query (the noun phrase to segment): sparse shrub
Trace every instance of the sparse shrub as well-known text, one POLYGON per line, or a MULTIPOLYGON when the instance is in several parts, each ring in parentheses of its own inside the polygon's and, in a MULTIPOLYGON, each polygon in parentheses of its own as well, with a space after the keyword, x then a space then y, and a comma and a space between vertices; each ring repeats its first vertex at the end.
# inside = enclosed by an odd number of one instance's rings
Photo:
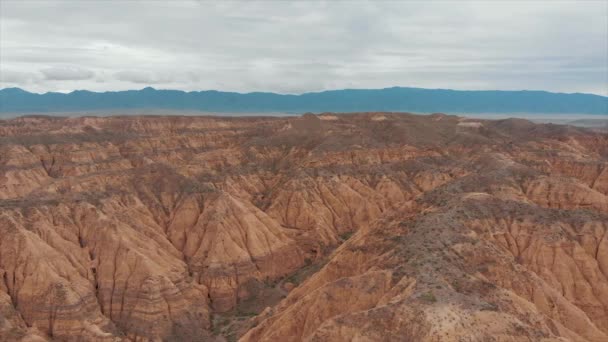
POLYGON ((462 285, 459 280, 454 280, 452 283, 452 287, 453 287, 455 291, 460 292, 462 289, 462 285))
POLYGON ((400 242, 402 240, 402 236, 398 235, 390 237, 390 240, 396 243, 400 242))
POLYGON ((481 311, 498 311, 498 305, 494 303, 484 303, 481 308, 481 311))
POLYGON ((437 300, 435 296, 432 291, 430 291, 428 292, 423 294, 419 297, 423 300, 431 303, 435 303, 437 300))
POLYGON ((340 235, 341 240, 345 241, 349 239, 353 234, 353 232, 346 232, 340 235))
POLYGON ((243 316, 252 317, 257 315, 257 313, 248 311, 238 311, 237 314, 239 316, 243 316))

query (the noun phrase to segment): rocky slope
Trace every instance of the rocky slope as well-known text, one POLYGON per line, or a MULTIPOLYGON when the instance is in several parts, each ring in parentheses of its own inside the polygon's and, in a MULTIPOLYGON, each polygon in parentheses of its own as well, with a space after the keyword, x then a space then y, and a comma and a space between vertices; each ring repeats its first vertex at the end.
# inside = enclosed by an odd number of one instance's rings
POLYGON ((569 126, 541 125, 518 119, 494 121, 473 120, 439 114, 426 116, 386 113, 328 114, 270 118, 171 117, 24 117, 0 122, 0 340, 169 341, 173 340, 314 341, 420 341, 498 340, 503 341, 608 341, 608 135, 569 126))

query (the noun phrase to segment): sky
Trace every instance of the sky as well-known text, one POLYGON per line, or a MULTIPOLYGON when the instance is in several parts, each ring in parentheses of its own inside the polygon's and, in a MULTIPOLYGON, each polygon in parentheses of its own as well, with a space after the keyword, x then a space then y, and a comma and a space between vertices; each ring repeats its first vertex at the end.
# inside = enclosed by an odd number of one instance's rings
POLYGON ((397 86, 475 90, 515 90, 528 89, 561 92, 583 92, 608 96, 608 0, 550 1, 400 1, 396 2, 340 1, 315 2, 311 1, 224 2, 216 1, 105 1, 0 0, 0 88, 19 87, 34 92, 85 90, 110 91, 142 88, 149 86, 159 89, 205 90, 211 89, 242 92, 263 91, 282 93, 297 93, 347 88, 381 88, 397 86))

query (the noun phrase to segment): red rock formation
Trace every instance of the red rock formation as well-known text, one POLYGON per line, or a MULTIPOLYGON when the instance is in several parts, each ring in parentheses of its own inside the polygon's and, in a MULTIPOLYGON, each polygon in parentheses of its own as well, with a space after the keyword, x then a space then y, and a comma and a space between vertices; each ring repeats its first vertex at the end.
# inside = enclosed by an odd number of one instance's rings
POLYGON ((76 335, 87 341, 154 340, 212 340, 226 332, 245 341, 441 340, 608 341, 608 163, 608 137, 602 133, 553 125, 538 125, 522 120, 464 120, 455 116, 370 113, 273 118, 159 117, 54 118, 29 117, 0 121, 0 340, 73 340, 76 335), (250 320, 221 320, 234 314, 242 318, 267 305, 271 306, 250 320))

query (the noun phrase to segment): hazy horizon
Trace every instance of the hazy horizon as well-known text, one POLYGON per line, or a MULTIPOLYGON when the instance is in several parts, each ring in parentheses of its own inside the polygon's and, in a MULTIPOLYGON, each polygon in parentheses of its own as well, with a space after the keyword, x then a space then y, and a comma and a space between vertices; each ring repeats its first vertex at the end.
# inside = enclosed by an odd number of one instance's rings
POLYGON ((33 94, 59 93, 63 94, 67 94, 80 91, 85 91, 99 93, 109 92, 140 91, 150 87, 155 90, 166 91, 200 92, 211 91, 242 94, 262 93, 282 95, 300 95, 312 93, 319 93, 335 91, 352 90, 380 90, 396 88, 435 90, 450 90, 466 92, 468 91, 473 92, 483 91, 492 92, 543 92, 561 94, 582 94, 595 95, 603 97, 608 97, 607 95, 579 92, 570 92, 550 91, 542 89, 458 89, 446 87, 434 88, 428 88, 412 86, 394 86, 379 88, 343 88, 327 89, 316 91, 291 93, 260 90, 254 91, 236 91, 221 89, 198 89, 186 90, 174 88, 169 88, 155 87, 151 85, 148 85, 143 87, 120 90, 101 90, 97 91, 88 89, 78 89, 58 91, 42 91, 38 92, 30 90, 25 87, 14 86, 10 87, 0 87, 0 90, 11 89, 17 88, 33 94))
POLYGON ((17 87, 36 93, 88 90, 97 92, 139 89, 149 86, 159 89, 192 90, 217 90, 243 93, 266 92, 293 94, 339 89, 377 89, 399 86, 435 89, 474 90, 536 90, 565 93, 584 93, 608 96, 608 1, 590 1, 479 2, 471 1, 427 2, 369 2, 286 2, 120 1, 18 1, 2 0, 0 8, 0 88, 17 87))

